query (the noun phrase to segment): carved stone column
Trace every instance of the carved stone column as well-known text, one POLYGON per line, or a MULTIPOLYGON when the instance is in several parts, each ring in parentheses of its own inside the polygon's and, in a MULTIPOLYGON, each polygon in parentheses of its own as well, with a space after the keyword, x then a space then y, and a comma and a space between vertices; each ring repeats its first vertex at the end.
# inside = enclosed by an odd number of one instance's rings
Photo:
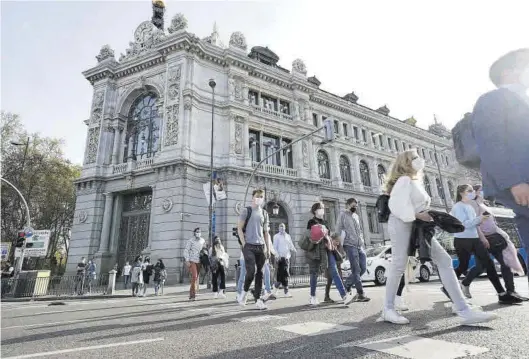
POLYGON ((97 252, 103 253, 107 253, 109 248, 110 233, 111 227, 112 217, 113 201, 114 197, 113 193, 105 193, 105 204, 103 218, 101 237, 99 245, 99 251, 97 252))
POLYGON ((343 186, 340 169, 339 161, 339 157, 338 153, 334 147, 333 147, 331 151, 330 161, 332 177, 333 181, 337 186, 341 187, 343 186))
POLYGON ((351 166, 353 183, 354 183, 354 187, 359 191, 363 191, 364 189, 361 179, 359 168, 360 159, 358 155, 354 154, 352 157, 353 161, 351 166))
POLYGON ((118 164, 119 160, 119 152, 121 143, 120 138, 121 140, 121 133, 123 130, 123 126, 119 125, 114 125, 113 128, 114 133, 113 144, 112 160, 112 164, 118 164))

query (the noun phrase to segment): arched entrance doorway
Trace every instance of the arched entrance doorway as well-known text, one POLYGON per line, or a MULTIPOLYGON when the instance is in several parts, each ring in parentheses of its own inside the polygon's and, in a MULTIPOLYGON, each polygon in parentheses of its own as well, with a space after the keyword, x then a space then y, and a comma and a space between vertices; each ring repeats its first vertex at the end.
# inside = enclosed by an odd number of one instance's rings
POLYGON ((273 208, 276 202, 268 202, 266 206, 266 210, 269 215, 270 229, 270 235, 272 239, 274 235, 278 233, 280 224, 283 223, 285 224, 287 232, 289 232, 288 220, 288 216, 286 211, 282 205, 278 204, 279 208, 279 211, 277 215, 273 215, 273 208))

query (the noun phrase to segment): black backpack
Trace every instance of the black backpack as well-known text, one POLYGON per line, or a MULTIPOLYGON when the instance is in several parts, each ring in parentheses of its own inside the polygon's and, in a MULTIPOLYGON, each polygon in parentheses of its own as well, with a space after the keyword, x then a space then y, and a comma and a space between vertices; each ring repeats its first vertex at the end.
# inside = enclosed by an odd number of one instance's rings
POLYGON ((389 216, 391 212, 389 208, 389 200, 390 196, 386 194, 381 194, 378 198, 375 205, 377 209, 378 219, 379 223, 387 223, 389 219, 389 216))
POLYGON ((469 112, 464 118, 457 123, 451 131, 453 140, 455 153, 457 162, 463 166, 472 169, 479 170, 481 161, 476 141, 475 141, 473 129, 473 116, 469 112))
MULTIPOLYGON (((246 232, 246 228, 249 221, 251 217, 252 213, 252 208, 253 207, 249 206, 247 208, 246 206, 247 212, 247 213, 244 225, 243 226, 242 230, 245 235, 246 232)), ((242 243, 239 237, 240 236, 237 236, 239 244, 240 245, 242 246, 242 243)), ((263 211, 263 215, 266 219, 267 213, 266 211, 263 211)))

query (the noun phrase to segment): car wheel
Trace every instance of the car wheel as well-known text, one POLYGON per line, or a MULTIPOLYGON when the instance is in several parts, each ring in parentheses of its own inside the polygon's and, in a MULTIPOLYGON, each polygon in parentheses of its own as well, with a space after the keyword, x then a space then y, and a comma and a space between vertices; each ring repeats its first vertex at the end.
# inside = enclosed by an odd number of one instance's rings
POLYGON ((377 267, 375 271, 375 280, 374 280, 376 285, 385 285, 386 283, 387 278, 385 276, 385 269, 382 267, 377 267))
POLYGON ((428 268, 424 265, 423 264, 420 268, 420 273, 419 280, 422 282, 429 282, 430 278, 430 272, 428 268))

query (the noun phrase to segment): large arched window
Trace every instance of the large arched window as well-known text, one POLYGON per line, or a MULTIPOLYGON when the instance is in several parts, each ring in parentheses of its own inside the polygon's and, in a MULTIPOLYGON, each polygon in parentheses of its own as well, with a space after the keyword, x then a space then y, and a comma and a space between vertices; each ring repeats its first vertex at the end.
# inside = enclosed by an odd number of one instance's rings
POLYGON ((369 187, 371 186, 370 173, 369 168, 367 164, 364 160, 361 160, 359 164, 359 168, 361 179, 363 185, 369 187))
POLYGON ((377 174, 379 182, 379 185, 382 186, 385 184, 386 176, 386 171, 385 167, 381 164, 380 163, 377 167, 377 174))
POLYGON ((129 159, 135 160, 139 159, 152 157, 158 151, 160 126, 160 119, 156 104, 156 95, 151 92, 138 97, 131 108, 128 120, 125 141, 124 156, 123 158, 125 163, 129 159))
POLYGON ((441 182, 439 178, 436 178, 435 180, 438 193, 440 198, 444 200, 445 198, 444 187, 443 187, 441 182))
POLYGON ((423 179, 424 185, 426 191, 429 196, 432 196, 431 187, 430 183, 429 178, 425 175, 423 179))
POLYGON ((322 150, 319 150, 317 156, 318 167, 319 177, 325 179, 331 179, 329 158, 326 152, 322 150))
POLYGON ((454 187, 452 181, 448 181, 448 185, 449 195, 453 200, 455 198, 454 187))
POLYGON ((351 170, 350 163, 348 159, 345 155, 341 155, 339 160, 340 172, 341 178, 343 182, 350 183, 352 182, 351 177, 351 170))

